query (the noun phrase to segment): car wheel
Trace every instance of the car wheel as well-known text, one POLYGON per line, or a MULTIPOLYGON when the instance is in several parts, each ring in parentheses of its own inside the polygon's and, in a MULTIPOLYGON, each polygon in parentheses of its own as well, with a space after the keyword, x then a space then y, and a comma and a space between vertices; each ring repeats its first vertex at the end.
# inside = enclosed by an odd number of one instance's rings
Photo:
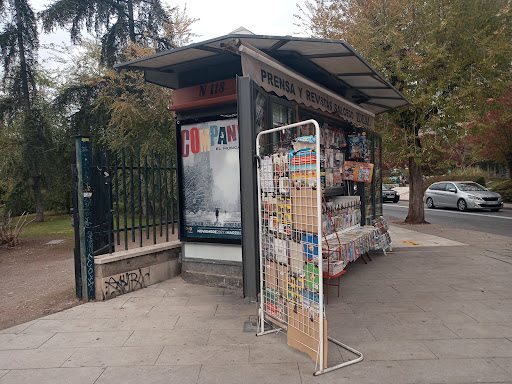
POLYGON ((399 199, 395 199, 394 198, 393 203, 398 203, 399 199))
POLYGON ((457 207, 459 210, 460 211, 466 211, 467 209, 467 204, 464 199, 459 199, 457 203, 457 207))
POLYGON ((502 208, 493 208, 489 210, 493 211, 491 212, 497 212, 502 208))
POLYGON ((431 199, 430 197, 426 199, 426 204, 429 209, 434 209, 435 207, 432 197, 431 199))

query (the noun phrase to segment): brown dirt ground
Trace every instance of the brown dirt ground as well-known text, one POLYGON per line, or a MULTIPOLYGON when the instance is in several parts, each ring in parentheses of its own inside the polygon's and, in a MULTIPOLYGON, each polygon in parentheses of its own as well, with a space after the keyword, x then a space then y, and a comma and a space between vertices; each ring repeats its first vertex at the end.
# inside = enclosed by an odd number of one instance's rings
POLYGON ((9 249, 0 246, 0 330, 26 322, 81 304, 75 294, 74 261, 73 254, 74 242, 73 238, 60 238, 53 236, 24 236, 19 239, 22 245, 9 249), (63 243, 55 245, 49 245, 45 243, 56 239, 64 239, 63 243))

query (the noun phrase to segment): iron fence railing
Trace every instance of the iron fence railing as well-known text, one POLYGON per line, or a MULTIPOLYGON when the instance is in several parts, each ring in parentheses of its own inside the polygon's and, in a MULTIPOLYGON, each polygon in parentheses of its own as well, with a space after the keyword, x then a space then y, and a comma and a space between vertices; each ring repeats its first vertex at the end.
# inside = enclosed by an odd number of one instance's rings
POLYGON ((98 236, 108 239, 108 253, 112 253, 116 245, 128 251, 130 243, 141 247, 148 245, 170 240, 176 238, 175 227, 177 223, 176 161, 173 154, 169 156, 166 151, 142 156, 139 151, 127 155, 124 148, 119 153, 105 153, 105 162, 107 166, 107 182, 111 189, 107 195, 111 197, 111 202, 107 196, 105 203, 109 205, 109 219, 105 222, 101 221, 98 230, 98 236))

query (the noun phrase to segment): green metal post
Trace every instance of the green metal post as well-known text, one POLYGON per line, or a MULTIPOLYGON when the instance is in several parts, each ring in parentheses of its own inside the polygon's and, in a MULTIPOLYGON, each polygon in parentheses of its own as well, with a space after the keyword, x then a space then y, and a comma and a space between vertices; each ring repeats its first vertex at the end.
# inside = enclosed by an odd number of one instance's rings
POLYGON ((90 163, 91 155, 89 137, 79 136, 75 138, 76 148, 76 159, 78 178, 78 204, 79 218, 80 256, 82 283, 82 298, 89 300, 95 299, 94 265, 93 248, 93 236, 92 229, 93 225, 92 208, 92 193, 90 175, 90 163))

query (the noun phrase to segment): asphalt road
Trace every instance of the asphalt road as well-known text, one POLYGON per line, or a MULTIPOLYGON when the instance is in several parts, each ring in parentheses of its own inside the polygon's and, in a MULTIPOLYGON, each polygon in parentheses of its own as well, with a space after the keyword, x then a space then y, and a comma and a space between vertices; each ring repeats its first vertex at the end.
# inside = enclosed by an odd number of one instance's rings
MULTIPOLYGON (((455 209, 441 208, 433 209, 429 209, 425 207, 425 220, 430 223, 444 225, 461 229, 465 229, 512 237, 512 209, 503 209, 498 212, 490 212, 489 210, 477 211, 461 212, 455 209)), ((406 218, 408 209, 408 201, 401 201, 398 203, 383 203, 384 216, 389 219, 396 219, 403 220, 406 218)))

